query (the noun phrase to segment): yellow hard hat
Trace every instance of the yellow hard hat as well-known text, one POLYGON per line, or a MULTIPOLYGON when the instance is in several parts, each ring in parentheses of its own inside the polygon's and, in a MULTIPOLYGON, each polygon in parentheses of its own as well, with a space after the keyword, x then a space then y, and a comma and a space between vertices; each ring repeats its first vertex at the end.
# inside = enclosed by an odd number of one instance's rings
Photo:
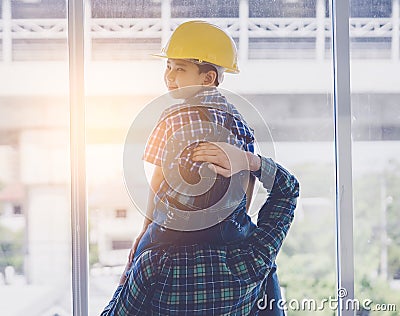
POLYGON ((153 56, 175 59, 194 59, 200 62, 207 62, 225 68, 225 71, 231 73, 239 73, 237 62, 237 51, 236 46, 232 38, 223 30, 217 26, 204 21, 197 20, 183 23, 178 26, 171 36, 167 44, 162 50, 160 54, 154 54, 153 56))

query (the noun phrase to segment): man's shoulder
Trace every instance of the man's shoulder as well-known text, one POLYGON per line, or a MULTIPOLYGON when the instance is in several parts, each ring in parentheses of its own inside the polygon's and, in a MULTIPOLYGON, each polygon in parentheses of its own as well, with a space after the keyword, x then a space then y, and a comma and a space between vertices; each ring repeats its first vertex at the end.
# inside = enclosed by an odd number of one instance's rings
POLYGON ((149 279, 155 276, 159 273, 160 264, 162 260, 165 256, 165 252, 161 249, 150 249, 144 251, 136 260, 134 266, 135 274, 139 274, 147 279, 149 279))
POLYGON ((153 262, 156 260, 163 260, 168 259, 179 260, 182 258, 193 258, 197 257, 199 258, 206 257, 211 255, 216 256, 224 256, 229 248, 227 245, 206 243, 199 244, 170 244, 163 246, 157 247, 143 252, 142 257, 142 263, 153 262))
POLYGON ((232 245, 207 243, 182 245, 176 244, 170 244, 163 247, 151 249, 142 253, 141 264, 152 264, 157 261, 159 263, 166 260, 177 263, 185 261, 185 263, 199 261, 208 260, 211 258, 220 258, 223 260, 239 252, 248 250, 251 245, 250 239, 238 244, 232 245))
POLYGON ((217 275, 226 273, 226 268, 233 273, 240 273, 237 269, 244 265, 251 266, 255 264, 259 264, 260 258, 259 252, 256 248, 257 244, 254 238, 252 236, 238 244, 230 245, 203 244, 183 245, 170 245, 162 249, 153 249, 143 253, 143 258, 140 265, 142 269, 149 269, 149 263, 154 266, 149 270, 153 270, 157 267, 157 274, 162 275, 167 271, 174 269, 176 276, 187 277, 189 272, 200 267, 204 267, 206 273, 217 275))

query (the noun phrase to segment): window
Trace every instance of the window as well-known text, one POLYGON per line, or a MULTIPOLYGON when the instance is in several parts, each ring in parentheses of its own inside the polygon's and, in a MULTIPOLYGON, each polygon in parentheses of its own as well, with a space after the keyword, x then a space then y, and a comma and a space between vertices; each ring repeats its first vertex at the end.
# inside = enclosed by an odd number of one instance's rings
MULTIPOLYGON (((124 184, 122 159, 126 134, 135 117, 147 103, 165 92, 162 76, 164 63, 149 56, 159 51, 179 23, 189 19, 207 19, 226 29, 238 45, 240 76, 227 75, 221 87, 243 96, 256 108, 267 123, 274 141, 274 158, 297 176, 302 187, 294 224, 277 259, 278 274, 286 301, 311 298, 317 301, 337 296, 337 256, 343 254, 343 248, 336 246, 336 200, 339 192, 334 184, 338 166, 335 157, 334 77, 331 0, 240 0, 235 1, 189 0, 115 1, 85 0, 85 92, 86 130, 80 130, 80 135, 86 134, 86 175, 87 214, 77 214, 87 219, 89 230, 89 270, 71 254, 72 242, 71 226, 70 181, 70 115, 68 79, 67 8, 65 0, 22 1, 2 0, 0 27, 0 270, 0 291, 3 300, 2 311, 8 315, 72 315, 72 305, 71 260, 75 270, 82 267, 82 307, 97 316, 111 297, 133 241, 140 231, 143 219, 130 199, 124 184), (85 297, 85 288, 89 288, 89 298, 85 297)), ((354 298, 361 302, 372 300, 371 311, 362 306, 357 315, 397 315, 400 305, 400 248, 399 223, 400 149, 399 20, 399 0, 350 0, 349 34, 341 34, 341 39, 350 39, 351 100, 351 163, 353 214, 353 240, 345 240, 354 246, 347 258, 354 259, 354 298)), ((266 193, 259 187, 251 210, 253 214, 265 199, 266 193)), ((311 311, 291 308, 287 315, 309 315, 311 311)), ((336 311, 326 308, 310 314, 332 316, 336 311)), ((137 185, 138 194, 145 196, 147 183, 137 185)), ((250 115, 246 119, 250 125, 258 120, 250 115)))
POLYGON ((14 205, 13 208, 13 214, 16 215, 22 215, 22 207, 19 205, 14 205))
POLYGON ((72 315, 71 262, 71 246, 69 152, 69 128, 67 43, 66 30, 66 1, 19 1, 3 0, 1 4, 0 37, 1 42, 0 65, 0 84, 2 88, 0 94, 0 290, 2 298, 2 315, 72 315))
MULTIPOLYGON (((306 28, 317 24, 315 1, 289 3, 282 1, 269 6, 256 1, 249 1, 248 23, 250 27, 246 37, 241 36, 237 26, 244 17, 240 16, 239 1, 227 7, 216 1, 171 1, 170 7, 166 8, 166 2, 161 3, 161 20, 155 22, 148 17, 140 17, 135 20, 136 25, 147 25, 147 28, 138 28, 131 37, 140 37, 143 43, 140 49, 146 52, 149 48, 159 51, 165 35, 152 27, 153 23, 169 23, 172 29, 182 20, 194 18, 210 19, 232 34, 238 41, 241 76, 227 75, 222 87, 240 94, 259 110, 271 130, 276 152, 276 159, 297 175, 302 185, 302 196, 300 200, 296 222, 278 260, 281 284, 287 299, 301 299, 305 297, 323 298, 335 292, 335 220, 335 209, 332 83, 331 53, 329 43, 329 33, 323 34, 322 65, 316 43, 318 36, 316 31, 308 32, 306 28), (267 41, 271 39, 275 42, 254 46, 252 40, 267 41), (271 15, 271 24, 265 17, 271 15), (281 23, 280 19, 287 18, 287 22, 281 23), (289 36, 285 29, 293 30, 289 36), (300 23, 303 28, 295 28, 300 23), (299 283, 307 285, 300 288, 299 283)), ((90 65, 87 78, 96 78, 97 85, 87 89, 86 103, 87 107, 88 154, 89 216, 92 231, 97 237, 91 240, 92 255, 91 268, 97 272, 90 277, 91 290, 89 297, 92 316, 98 314, 111 295, 115 282, 109 281, 109 294, 99 296, 98 279, 109 276, 109 265, 115 265, 115 279, 122 270, 126 259, 127 249, 123 256, 116 253, 116 246, 122 238, 132 241, 141 228, 143 219, 126 196, 126 190, 121 183, 122 175, 121 157, 123 151, 124 137, 138 112, 151 100, 166 92, 162 81, 163 61, 149 58, 145 63, 118 40, 119 34, 110 34, 108 41, 122 53, 129 52, 129 63, 118 64, 118 56, 106 56, 114 67, 107 68, 96 59, 86 62, 90 65), (121 205, 121 199, 125 199, 128 217, 124 224, 107 219, 107 211, 115 205, 121 205), (147 74, 139 79, 135 77, 134 73, 147 74), (107 245, 107 240, 113 242, 110 250, 107 245), (101 209, 102 214, 91 212, 101 209), (108 78, 121 78, 117 82, 108 78)), ((97 3, 92 3, 92 24, 98 24, 97 8, 110 25, 124 22, 113 6, 101 6, 97 3)), ((260 188, 252 209, 253 214, 267 196, 260 188)), ((108 48, 92 45, 91 55, 108 54, 108 48)), ((251 124, 258 124, 257 117, 247 116, 246 120, 251 124)), ((143 196, 147 194, 145 182, 142 187, 135 187, 143 196)), ((326 9, 324 5, 319 9, 322 13, 322 20, 326 9)), ((98 35, 91 32, 92 44, 98 35)), ((256 126, 262 136, 262 126, 256 126)), ((132 246, 127 242, 122 248, 127 247, 132 246)), ((155 119, 161 113, 154 113, 155 119)), ((139 4, 137 10, 143 10, 139 4)))
POLYGON ((129 249, 132 247, 132 241, 130 240, 112 240, 112 250, 129 249))
MULTIPOLYGON (((392 65, 398 64, 398 31, 393 28, 391 32, 376 34, 372 29, 367 27, 368 30, 359 41, 351 43, 351 63, 352 75, 351 79, 352 129, 353 141, 352 145, 353 163, 354 232, 355 296, 362 302, 368 299, 373 300, 371 315, 380 315, 379 311, 392 315, 397 314, 400 307, 400 284, 398 274, 400 267, 399 259, 400 249, 400 241, 397 227, 400 222, 400 215, 398 211, 399 199, 399 176, 398 141, 400 137, 400 112, 398 104, 400 97, 399 91, 396 87, 399 80, 398 69, 392 65), (376 72, 383 66, 386 70, 383 75, 376 72), (384 92, 388 87, 391 93, 384 92), (397 311, 393 310, 396 305, 397 311), (366 88, 367 83, 370 87, 366 88)), ((352 16, 371 17, 380 22, 381 29, 393 22, 392 13, 397 11, 397 27, 398 25, 398 1, 374 1, 374 6, 369 2, 352 0, 351 5, 352 16)), ((365 23, 356 25, 355 33, 365 23)))
POLYGON ((115 217, 118 218, 126 218, 127 216, 127 210, 125 209, 119 209, 115 210, 115 217))

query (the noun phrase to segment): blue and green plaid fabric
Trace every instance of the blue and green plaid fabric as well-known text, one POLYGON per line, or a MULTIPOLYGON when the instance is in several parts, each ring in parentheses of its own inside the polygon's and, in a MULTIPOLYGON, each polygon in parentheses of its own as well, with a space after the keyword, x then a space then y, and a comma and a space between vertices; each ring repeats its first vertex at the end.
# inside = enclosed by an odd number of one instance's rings
POLYGON ((262 158, 261 172, 256 175, 270 192, 268 197, 258 214, 257 227, 252 235, 248 239, 237 245, 198 245, 178 246, 170 245, 165 248, 153 249, 144 252, 135 263, 128 279, 123 286, 119 286, 109 304, 102 312, 101 316, 124 315, 230 315, 258 315, 256 302, 265 295, 266 279, 278 252, 294 218, 294 212, 299 191, 299 185, 295 177, 282 167, 270 159, 262 158))

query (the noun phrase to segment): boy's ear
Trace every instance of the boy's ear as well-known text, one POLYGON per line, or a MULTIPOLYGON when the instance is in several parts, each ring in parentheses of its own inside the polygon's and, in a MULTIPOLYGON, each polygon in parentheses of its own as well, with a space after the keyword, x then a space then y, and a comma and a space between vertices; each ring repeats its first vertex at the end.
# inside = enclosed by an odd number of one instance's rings
POLYGON ((217 76, 216 72, 211 70, 207 72, 205 77, 204 80, 204 85, 212 85, 216 84, 217 76))

